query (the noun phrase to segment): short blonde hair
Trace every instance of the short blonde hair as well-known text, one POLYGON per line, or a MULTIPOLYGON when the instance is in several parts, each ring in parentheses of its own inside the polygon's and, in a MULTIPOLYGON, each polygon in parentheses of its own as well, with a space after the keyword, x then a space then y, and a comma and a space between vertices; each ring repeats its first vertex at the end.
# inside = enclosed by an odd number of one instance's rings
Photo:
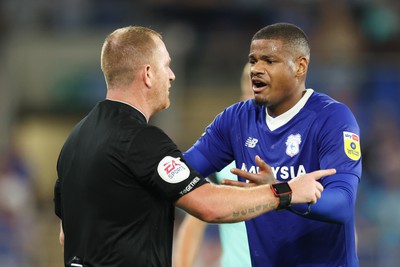
POLYGON ((103 45, 101 53, 101 66, 107 85, 108 89, 118 86, 125 86, 131 84, 134 78, 133 73, 138 70, 138 68, 150 60, 156 45, 153 37, 163 38, 158 32, 148 28, 139 26, 129 26, 116 30, 107 36, 103 45))

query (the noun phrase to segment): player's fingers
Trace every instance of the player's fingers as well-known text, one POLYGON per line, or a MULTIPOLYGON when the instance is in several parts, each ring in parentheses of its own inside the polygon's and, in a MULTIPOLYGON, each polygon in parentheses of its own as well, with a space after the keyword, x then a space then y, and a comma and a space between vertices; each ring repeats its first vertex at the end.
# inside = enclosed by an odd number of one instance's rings
POLYGON ((263 172, 272 173, 272 170, 270 166, 263 160, 257 155, 255 157, 255 161, 258 166, 259 166, 260 172, 263 172))
POLYGON ((235 168, 232 168, 230 172, 245 179, 252 183, 258 185, 270 183, 275 183, 276 181, 272 173, 262 172, 264 173, 254 174, 235 168))
POLYGON ((236 175, 245 178, 250 175, 249 173, 241 170, 237 168, 232 168, 230 171, 231 173, 236 175))
POLYGON ((257 176, 251 173, 241 170, 237 168, 233 168, 229 171, 234 174, 250 181, 252 181, 257 180, 257 176))

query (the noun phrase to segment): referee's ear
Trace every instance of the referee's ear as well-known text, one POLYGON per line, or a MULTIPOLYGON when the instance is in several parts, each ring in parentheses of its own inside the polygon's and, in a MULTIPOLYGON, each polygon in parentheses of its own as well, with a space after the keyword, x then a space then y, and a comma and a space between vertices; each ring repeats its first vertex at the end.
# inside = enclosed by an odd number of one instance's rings
POLYGON ((145 65, 143 69, 142 70, 141 76, 146 86, 146 87, 151 88, 152 86, 152 82, 153 74, 152 69, 150 65, 145 65))

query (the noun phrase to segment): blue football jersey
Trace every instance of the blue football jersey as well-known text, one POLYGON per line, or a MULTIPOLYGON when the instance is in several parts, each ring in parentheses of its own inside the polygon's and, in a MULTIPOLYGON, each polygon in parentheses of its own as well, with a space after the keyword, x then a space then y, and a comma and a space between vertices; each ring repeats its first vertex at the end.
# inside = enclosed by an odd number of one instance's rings
MULTIPOLYGON (((336 168, 337 174, 320 179, 325 188, 319 201, 311 207, 311 213, 303 217, 287 210, 269 212, 246 222, 252 266, 336 266, 359 266, 356 254, 355 237, 354 206, 358 182, 361 177, 361 155, 358 124, 349 108, 325 95, 308 88, 306 93, 300 101, 288 111, 275 118, 269 116, 264 106, 256 105, 253 100, 237 103, 224 110, 207 128, 205 133, 184 155, 189 164, 200 173, 205 176, 220 170, 232 161, 236 160, 236 167, 257 174, 258 168, 254 161, 257 154, 270 165, 276 178, 281 181, 288 181, 296 177, 319 169, 336 168)), ((294 205, 293 208, 302 211, 305 205, 294 205)))

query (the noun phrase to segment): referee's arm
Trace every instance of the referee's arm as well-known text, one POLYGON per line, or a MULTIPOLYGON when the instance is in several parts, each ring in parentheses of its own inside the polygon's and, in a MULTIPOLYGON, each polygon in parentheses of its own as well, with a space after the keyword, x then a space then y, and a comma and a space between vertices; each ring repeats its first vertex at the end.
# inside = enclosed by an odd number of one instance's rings
MULTIPOLYGON (((204 221, 211 223, 226 223, 237 222, 251 219, 262 214, 277 208, 279 204, 279 200, 272 191, 269 184, 252 187, 239 187, 219 185, 207 183, 180 197, 176 202, 176 206, 184 210, 194 216, 204 221)), ((312 172, 292 180, 289 182, 292 192, 291 204, 306 203, 316 203, 321 196, 323 187, 317 180, 323 177, 334 174, 336 170, 331 169, 327 170, 321 170, 312 172)), ((241 177, 250 179, 263 174, 242 173, 241 177)))

